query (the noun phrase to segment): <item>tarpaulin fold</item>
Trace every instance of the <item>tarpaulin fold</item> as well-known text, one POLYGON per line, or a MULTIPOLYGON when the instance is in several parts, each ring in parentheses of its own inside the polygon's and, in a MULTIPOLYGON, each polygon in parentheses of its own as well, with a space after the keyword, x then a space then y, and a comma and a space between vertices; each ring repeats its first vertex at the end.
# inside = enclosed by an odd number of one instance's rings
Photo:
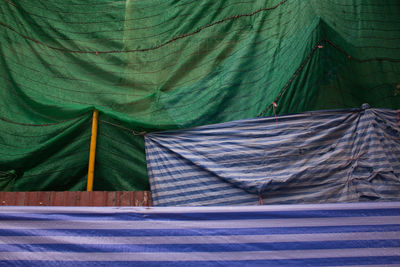
POLYGON ((154 205, 164 206, 242 205, 257 204, 261 198, 263 204, 348 202, 372 200, 384 201, 400 199, 400 131, 398 110, 373 109, 366 103, 360 109, 320 111, 245 120, 205 126, 190 129, 147 134, 145 138, 148 169, 154 205))

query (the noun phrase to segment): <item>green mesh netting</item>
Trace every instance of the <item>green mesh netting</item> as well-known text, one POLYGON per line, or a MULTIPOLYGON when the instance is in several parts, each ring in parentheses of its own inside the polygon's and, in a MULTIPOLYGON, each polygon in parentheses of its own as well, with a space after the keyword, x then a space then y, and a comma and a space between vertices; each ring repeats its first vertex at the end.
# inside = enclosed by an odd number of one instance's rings
POLYGON ((12 191, 51 190, 84 190, 86 185, 92 109, 97 108, 100 112, 98 142, 94 186, 94 190, 148 190, 143 138, 138 132, 189 127, 254 117, 332 108, 358 107, 366 101, 373 107, 400 108, 400 0, 273 0, 253 1, 233 0, 142 0, 138 1, 92 0, 88 1, 70 0, 1 0, 0 5, 0 162, 0 189, 12 191))

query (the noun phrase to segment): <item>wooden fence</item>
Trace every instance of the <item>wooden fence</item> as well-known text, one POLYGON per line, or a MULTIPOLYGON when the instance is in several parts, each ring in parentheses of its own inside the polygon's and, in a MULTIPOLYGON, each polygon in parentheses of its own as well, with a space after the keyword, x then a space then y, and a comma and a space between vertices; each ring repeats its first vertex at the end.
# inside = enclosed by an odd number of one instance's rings
POLYGON ((152 206, 151 192, 147 191, 69 191, 57 192, 51 191, 53 192, 0 192, 0 205, 13 206, 152 206))

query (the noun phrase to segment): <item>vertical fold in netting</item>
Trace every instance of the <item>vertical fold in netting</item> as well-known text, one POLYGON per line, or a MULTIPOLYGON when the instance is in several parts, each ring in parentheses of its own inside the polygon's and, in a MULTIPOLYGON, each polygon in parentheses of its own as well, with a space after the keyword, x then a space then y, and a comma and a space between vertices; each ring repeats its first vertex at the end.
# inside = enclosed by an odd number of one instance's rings
POLYGON ((84 190, 86 183, 90 136, 90 114, 84 114, 78 118, 50 124, 33 124, 21 123, 4 118, 0 118, 0 132, 1 136, 0 151, 0 176, 1 174, 0 185, 3 191, 35 191, 46 190, 51 187, 54 190, 84 190))
POLYGON ((143 133, 134 131, 130 125, 124 126, 121 122, 110 117, 102 113, 99 118, 96 157, 94 190, 125 190, 126 188, 137 191, 149 190, 149 186, 146 165, 144 142, 143 133))

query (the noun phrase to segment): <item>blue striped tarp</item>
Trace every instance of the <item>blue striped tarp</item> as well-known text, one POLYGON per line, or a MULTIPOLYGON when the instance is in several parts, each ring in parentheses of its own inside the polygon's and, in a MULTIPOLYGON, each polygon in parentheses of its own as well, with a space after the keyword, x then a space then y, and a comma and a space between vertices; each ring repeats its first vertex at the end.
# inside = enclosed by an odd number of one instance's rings
POLYGON ((191 207, 122 208, 108 207, 104 208, 78 207, 0 207, 0 265, 27 266, 110 266, 120 265, 141 266, 247 266, 251 265, 268 266, 322 266, 367 265, 371 264, 380 265, 400 264, 400 202, 322 204, 312 205, 281 205, 234 207, 191 207))
POLYGON ((355 202, 367 200, 392 201, 400 200, 400 130, 397 110, 372 109, 366 104, 359 109, 320 111, 274 117, 251 119, 199 127, 191 129, 148 134, 145 138, 148 169, 154 204, 160 206, 250 205, 262 202, 266 204, 355 202))

